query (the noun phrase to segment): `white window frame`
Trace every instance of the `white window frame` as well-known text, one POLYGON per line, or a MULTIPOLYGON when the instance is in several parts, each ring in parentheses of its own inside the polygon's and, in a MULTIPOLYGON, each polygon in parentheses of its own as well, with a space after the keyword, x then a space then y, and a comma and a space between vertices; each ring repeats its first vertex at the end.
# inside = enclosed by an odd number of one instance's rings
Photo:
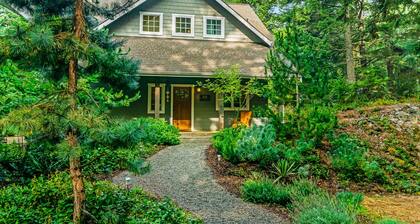
POLYGON ((151 12, 140 12, 140 34, 147 35, 163 35, 163 13, 151 12), (159 32, 155 32, 143 31, 143 16, 147 15, 154 16, 159 16, 160 23, 159 32))
POLYGON ((210 16, 203 16, 203 37, 208 38, 216 38, 220 39, 225 38, 225 19, 224 17, 210 16), (221 20, 221 35, 217 35, 207 34, 207 20, 221 20))
MULTIPOLYGON (((239 109, 239 111, 249 111, 250 109, 250 97, 248 93, 246 96, 246 100, 245 104, 242 108, 234 107, 234 102, 230 102, 231 106, 229 107, 224 107, 224 110, 227 111, 235 111, 239 109)), ((219 107, 220 95, 216 94, 216 103, 215 101, 216 107, 216 111, 219 111, 219 107)))
POLYGON ((172 36, 190 37, 194 37, 195 35, 195 17, 194 15, 182 14, 172 14, 172 36), (191 34, 183 33, 177 33, 176 30, 176 18, 190 18, 191 20, 191 34))
MULTIPOLYGON (((155 113, 155 109, 150 107, 153 105, 152 104, 152 94, 156 94, 153 92, 152 93, 152 88, 156 86, 156 84, 154 83, 148 83, 148 87, 147 89, 148 93, 147 110, 148 114, 153 114, 155 113)), ((161 107, 160 114, 165 114, 165 106, 166 102, 165 98, 166 92, 165 84, 159 84, 159 87, 161 87, 161 93, 160 102, 162 106, 161 107)))

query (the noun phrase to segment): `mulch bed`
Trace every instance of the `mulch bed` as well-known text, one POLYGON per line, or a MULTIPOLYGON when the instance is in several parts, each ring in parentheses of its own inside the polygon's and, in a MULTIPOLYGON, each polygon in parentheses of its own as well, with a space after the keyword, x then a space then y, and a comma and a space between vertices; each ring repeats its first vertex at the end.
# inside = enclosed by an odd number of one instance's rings
MULTIPOLYGON (((206 151, 206 157, 207 163, 212 170, 214 176, 216 180, 216 182, 229 192, 239 197, 241 196, 240 189, 247 176, 253 171, 257 170, 256 166, 248 164, 239 164, 235 165, 221 158, 218 161, 218 155, 217 151, 213 146, 209 146, 209 147, 206 151)), ((261 206, 268 210, 269 210, 285 220, 290 221, 290 217, 286 208, 278 206, 265 204, 261 204, 261 206)))

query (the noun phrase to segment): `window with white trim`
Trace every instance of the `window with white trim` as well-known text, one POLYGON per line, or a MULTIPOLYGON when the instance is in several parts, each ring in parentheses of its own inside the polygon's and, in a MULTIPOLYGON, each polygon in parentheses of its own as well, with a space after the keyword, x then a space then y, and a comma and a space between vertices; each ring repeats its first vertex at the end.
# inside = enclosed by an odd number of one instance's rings
MULTIPOLYGON (((148 102, 147 106, 148 114, 154 114, 155 112, 155 92, 156 84, 154 83, 148 83, 148 102)), ((165 112, 165 84, 159 84, 160 90, 160 114, 164 114, 165 112)))
MULTIPOLYGON (((249 111, 250 105, 250 98, 248 94, 243 94, 241 97, 236 99, 232 102, 224 102, 224 110, 227 111, 241 110, 242 111, 249 111)), ((216 95, 216 111, 219 111, 219 101, 221 100, 219 95, 216 95)))
POLYGON ((225 21, 223 17, 204 16, 203 19, 203 35, 204 37, 213 38, 224 38, 225 32, 225 21))
POLYGON ((140 12, 140 34, 155 35, 163 35, 163 13, 144 12, 140 12))
POLYGON ((189 15, 173 14, 172 19, 172 35, 175 36, 188 36, 193 37, 194 35, 194 15, 189 15))

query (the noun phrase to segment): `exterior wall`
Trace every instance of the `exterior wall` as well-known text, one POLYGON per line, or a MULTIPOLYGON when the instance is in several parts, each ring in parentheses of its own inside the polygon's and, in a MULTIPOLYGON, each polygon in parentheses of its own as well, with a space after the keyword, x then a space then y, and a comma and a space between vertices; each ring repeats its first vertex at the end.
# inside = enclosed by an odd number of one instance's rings
MULTIPOLYGON (((157 83, 166 84, 165 89, 165 95, 170 97, 165 99, 165 113, 160 116, 170 123, 171 111, 171 95, 166 94, 167 91, 171 92, 171 84, 191 84, 196 85, 198 80, 204 83, 205 79, 195 78, 182 78, 154 77, 141 77, 139 89, 141 96, 139 100, 133 103, 129 107, 123 108, 119 108, 112 111, 113 116, 126 118, 143 117, 153 117, 154 114, 147 114, 148 83, 157 83)), ((194 91, 194 129, 197 131, 216 131, 218 128, 218 111, 216 111, 216 98, 214 94, 205 89, 201 88, 201 92, 194 91), (200 101, 200 95, 210 95, 209 101, 200 101)), ((257 97, 252 97, 250 101, 250 109, 251 111, 260 106, 266 105, 267 101, 264 99, 257 97)), ((225 111, 225 123, 227 127, 232 123, 236 115, 234 111, 225 111)), ((253 123, 258 124, 258 119, 253 117, 253 123)))
POLYGON ((253 42, 259 43, 262 41, 251 32, 235 18, 215 3, 210 1, 202 0, 158 0, 156 1, 150 1, 145 3, 113 23, 108 27, 112 33, 114 33, 118 36, 149 36, 140 34, 140 11, 163 13, 163 35, 154 37, 173 38, 208 40, 213 39, 203 37, 203 16, 212 16, 225 17, 225 39, 215 39, 221 41, 230 41, 253 42), (172 37, 172 14, 186 14, 195 16, 195 33, 194 37, 172 37))

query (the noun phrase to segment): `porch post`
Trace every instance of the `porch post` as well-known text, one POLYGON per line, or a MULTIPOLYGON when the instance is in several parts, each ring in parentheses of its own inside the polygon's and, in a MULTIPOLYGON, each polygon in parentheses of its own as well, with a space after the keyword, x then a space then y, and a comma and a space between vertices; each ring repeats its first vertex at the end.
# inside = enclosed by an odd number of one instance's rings
POLYGON ((221 94, 218 100, 220 101, 218 102, 219 108, 219 128, 220 130, 224 129, 225 124, 224 123, 224 96, 225 95, 221 94))
POLYGON ((160 106, 161 98, 160 100, 161 93, 160 89, 161 89, 159 84, 155 84, 155 92, 154 90, 155 98, 155 107, 154 109, 155 113, 155 117, 157 120, 160 116, 160 106))

